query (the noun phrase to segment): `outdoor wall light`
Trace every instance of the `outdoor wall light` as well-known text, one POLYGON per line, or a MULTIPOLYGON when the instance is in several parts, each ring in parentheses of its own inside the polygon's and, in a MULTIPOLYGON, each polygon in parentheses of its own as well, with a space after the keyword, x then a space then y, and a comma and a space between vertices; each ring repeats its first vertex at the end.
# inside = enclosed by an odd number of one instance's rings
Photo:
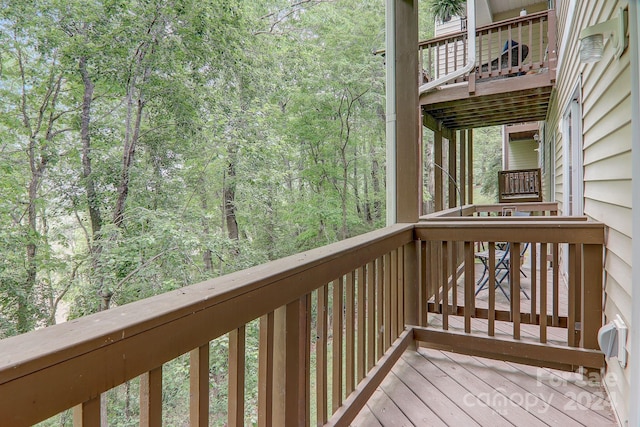
POLYGON ((581 31, 579 37, 580 43, 580 61, 584 63, 590 63, 599 61, 602 57, 604 46, 604 39, 610 39, 615 50, 616 58, 620 57, 628 45, 626 35, 628 20, 627 9, 620 7, 616 17, 604 22, 586 28, 581 31))

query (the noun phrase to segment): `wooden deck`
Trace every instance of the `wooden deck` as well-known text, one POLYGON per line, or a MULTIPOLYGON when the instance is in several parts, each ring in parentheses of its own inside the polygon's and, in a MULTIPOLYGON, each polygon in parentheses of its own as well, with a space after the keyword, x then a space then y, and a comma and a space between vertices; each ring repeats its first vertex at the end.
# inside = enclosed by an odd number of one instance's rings
MULTIPOLYGON (((617 426, 608 397, 602 385, 594 381, 588 382, 580 374, 501 361, 437 350, 421 347, 417 351, 407 350, 351 425, 358 426, 475 426, 617 426)), ((567 328, 547 327, 547 342, 559 345, 567 345, 567 328)), ((520 337, 524 341, 539 342, 539 326, 522 324, 520 337)), ((513 323, 495 321, 495 337, 511 338, 513 333, 513 323)), ((472 319, 472 335, 486 336, 488 327, 486 319, 472 319)), ((449 315, 449 330, 464 332, 464 317, 449 315)), ((521 286, 531 295, 531 270, 524 265, 523 271, 527 276, 521 275, 521 286)), ((442 329, 442 314, 429 313, 429 327, 442 329)), ((509 310, 509 301, 496 290, 496 309, 509 310)), ((488 290, 483 290, 475 297, 476 307, 487 307, 488 290)), ((566 307, 567 294, 566 285, 561 282, 559 288, 560 307, 566 307)), ((458 279, 458 301, 464 301, 464 275, 458 279)), ((523 296, 521 300, 523 312, 530 310, 530 301, 523 296)), ((480 277, 482 266, 476 265, 475 278, 480 277)), ((549 283, 552 279, 550 269, 547 273, 549 283)), ((566 308, 558 314, 566 316, 566 308)))
POLYGON ((564 426, 617 426, 606 392, 600 384, 586 382, 581 375, 435 350, 420 348, 416 351, 407 350, 354 421, 352 426, 564 426))

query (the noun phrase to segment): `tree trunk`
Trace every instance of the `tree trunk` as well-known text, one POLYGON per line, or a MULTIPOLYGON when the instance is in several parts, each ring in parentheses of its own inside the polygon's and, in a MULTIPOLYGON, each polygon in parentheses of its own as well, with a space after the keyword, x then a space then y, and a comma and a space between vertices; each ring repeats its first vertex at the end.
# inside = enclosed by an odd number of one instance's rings
MULTIPOLYGON (((206 193, 204 179, 202 179, 200 183, 201 193, 202 219, 203 234, 206 239, 210 234, 210 228, 208 223, 207 214, 209 209, 208 206, 207 194, 206 193)), ((213 272, 213 261, 212 252, 207 246, 204 250, 202 255, 205 271, 209 272, 213 272)))
POLYGON ((235 240, 239 240, 239 231, 236 217, 235 194, 236 187, 235 152, 235 148, 230 154, 230 159, 228 164, 224 181, 224 207, 227 230, 229 239, 235 240))
POLYGON ((92 237, 95 241, 101 229, 102 221, 97 194, 96 193, 94 179, 92 173, 91 146, 90 134, 91 112, 91 107, 93 96, 95 86, 89 77, 86 66, 86 57, 81 57, 79 61, 79 68, 82 78, 84 90, 83 96, 81 118, 82 165, 83 167, 82 176, 86 191, 89 214, 92 233, 92 237))

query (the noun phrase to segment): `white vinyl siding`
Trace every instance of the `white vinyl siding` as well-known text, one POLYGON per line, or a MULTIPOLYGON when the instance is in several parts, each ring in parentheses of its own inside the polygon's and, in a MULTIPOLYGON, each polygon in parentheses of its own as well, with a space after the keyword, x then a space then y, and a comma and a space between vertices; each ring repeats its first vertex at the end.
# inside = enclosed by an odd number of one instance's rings
MULTIPOLYGON (((557 73, 557 87, 551 103, 547 125, 549 138, 552 134, 556 136, 555 197, 560 202, 564 199, 563 152, 562 118, 577 81, 582 81, 582 132, 584 172, 584 214, 607 225, 607 235, 605 257, 605 321, 609 321, 619 314, 630 326, 631 318, 631 254, 632 222, 631 197, 632 182, 631 155, 631 104, 630 100, 631 82, 629 54, 628 49, 619 59, 615 58, 610 41, 606 43, 602 61, 590 64, 580 64, 578 34, 584 28, 607 20, 618 14, 618 6, 625 6, 627 1, 577 1, 572 22, 567 17, 569 0, 560 0, 558 4, 559 35, 563 32, 566 25, 570 25, 570 34, 567 40, 568 45, 561 49, 565 56, 557 73)), ((611 400, 623 424, 629 414, 629 366, 624 370, 613 358, 607 369, 615 380, 608 383, 611 400)), ((630 363, 640 363, 640 355, 629 354, 630 363)))

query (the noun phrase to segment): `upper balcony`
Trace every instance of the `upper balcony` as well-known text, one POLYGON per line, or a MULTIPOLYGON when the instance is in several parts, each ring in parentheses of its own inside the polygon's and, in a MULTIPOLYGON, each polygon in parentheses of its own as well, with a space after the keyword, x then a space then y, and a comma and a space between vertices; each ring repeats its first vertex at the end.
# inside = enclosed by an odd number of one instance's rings
POLYGON ((529 204, 490 206, 464 206, 427 217, 417 224, 401 224, 62 324, 0 341, 0 425, 8 426, 30 425, 72 408, 74 425, 100 425, 109 403, 102 393, 132 381, 126 395, 139 388, 139 399, 130 399, 128 424, 161 425, 167 409, 163 407, 163 365, 178 359, 183 377, 171 376, 170 383, 184 382, 189 398, 172 404, 172 411, 181 413, 185 424, 205 426, 214 418, 228 426, 255 424, 262 426, 347 425, 394 425, 407 422, 401 408, 421 400, 432 407, 420 415, 418 424, 487 425, 521 425, 521 421, 539 419, 540 423, 571 425, 614 425, 610 412, 599 408, 607 401, 601 390, 583 382, 581 374, 563 378, 558 370, 529 370, 527 365, 572 371, 579 367, 598 369, 604 365, 603 353, 595 350, 597 331, 601 327, 604 226, 581 217, 557 217, 555 204, 529 204), (224 384, 228 407, 223 414, 212 411, 212 382, 224 384), (210 371, 212 347, 229 359, 226 372, 210 371), (531 212, 532 216, 486 216, 494 211, 531 212), (489 404, 486 400, 511 399, 508 408, 489 404), (412 383, 412 387, 386 381, 397 377, 412 383), (459 406, 455 414, 446 407, 447 398, 459 406), (476 380, 461 380, 467 367, 476 380), (388 392, 396 402, 379 403, 388 392), (484 263, 478 262, 479 252, 488 254, 484 263), (567 407, 575 407, 577 412, 565 414, 567 407), (514 369, 526 374, 504 373, 514 369))
MULTIPOLYGON (((547 112, 551 91, 554 85, 557 59, 555 11, 550 9, 479 27, 476 32, 476 66, 472 72, 431 91, 421 94, 420 103, 425 114, 450 129, 460 129, 544 120, 547 112)), ((464 67, 468 62, 467 32, 458 32, 419 43, 420 84, 436 79, 464 67)))

